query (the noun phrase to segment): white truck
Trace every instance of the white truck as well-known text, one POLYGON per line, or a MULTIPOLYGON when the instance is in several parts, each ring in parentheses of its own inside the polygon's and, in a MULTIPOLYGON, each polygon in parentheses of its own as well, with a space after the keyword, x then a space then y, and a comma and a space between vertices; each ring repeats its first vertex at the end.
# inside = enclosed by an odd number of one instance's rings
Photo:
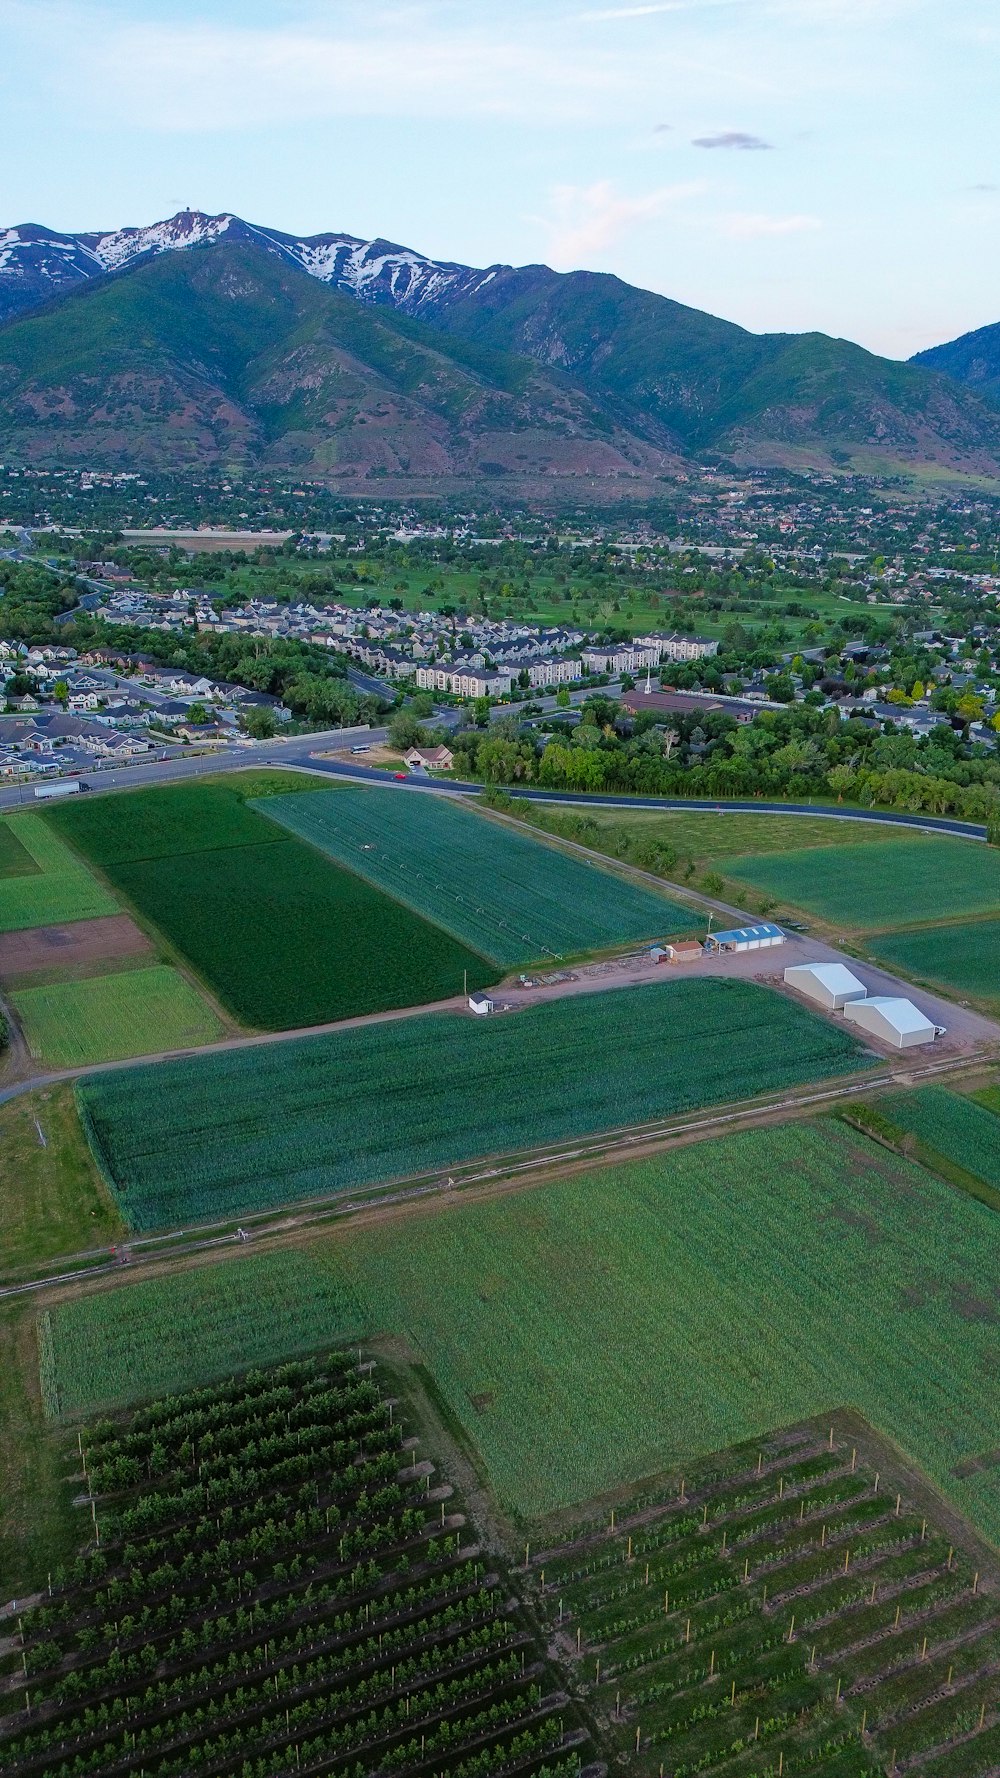
POLYGON ((51 799, 79 793, 90 788, 78 780, 62 780, 39 785, 34 788, 34 796, 39 799, 51 799))

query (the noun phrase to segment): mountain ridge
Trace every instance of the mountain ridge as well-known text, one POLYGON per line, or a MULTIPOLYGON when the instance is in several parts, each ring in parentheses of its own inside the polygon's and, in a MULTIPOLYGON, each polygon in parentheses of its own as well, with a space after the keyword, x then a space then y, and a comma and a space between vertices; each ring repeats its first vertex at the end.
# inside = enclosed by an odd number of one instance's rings
MULTIPOLYGON (((215 255, 249 254, 258 271, 265 263, 365 312, 380 314, 400 350, 407 339, 415 375, 437 355, 452 378, 476 378, 493 392, 480 417, 451 434, 438 470, 449 475, 579 473, 599 480, 676 474, 680 461, 708 453, 740 465, 859 470, 915 476, 943 472, 1000 480, 1000 418, 987 389, 968 388, 941 365, 881 359, 852 343, 820 334, 753 334, 736 324, 597 272, 558 273, 543 265, 474 267, 433 259, 394 243, 335 233, 300 237, 246 222, 230 213, 185 212, 150 226, 65 236, 32 223, 0 231, 0 401, 17 409, 0 415, 0 437, 29 454, 56 450, 61 397, 38 382, 30 345, 32 325, 80 301, 100 334, 102 294, 131 279, 155 301, 157 264, 205 264, 215 255), (567 425, 574 432, 575 454, 560 446, 561 470, 545 449, 522 449, 525 429, 550 442, 567 425), (490 456, 471 441, 481 432, 494 440, 490 456), (509 379, 520 380, 522 408, 515 403, 509 379), (609 456, 596 447, 615 440, 609 456), (403 323, 424 331, 405 336, 403 323)), ((157 373, 183 408, 182 385, 198 408, 189 367, 199 356, 209 384, 212 371, 197 340, 185 338, 186 363, 169 359, 177 329, 166 329, 157 373)), ((327 368, 323 369, 320 325, 311 346, 312 376, 325 388, 342 348, 347 311, 330 311, 327 368)), ((142 429, 133 415, 136 447, 148 455, 155 433, 162 449, 178 444, 184 427, 142 429)), ((238 430, 247 450, 277 448, 258 415, 246 414, 238 430)), ((419 457, 430 463, 424 424, 439 441, 441 416, 421 405, 419 457)), ((301 460, 325 459, 332 421, 324 421, 301 460)), ((90 433, 110 443, 112 431, 99 401, 90 433)), ((72 331, 85 360, 95 344, 75 315, 72 331)), ((140 302, 122 298, 140 340, 144 329, 140 302)), ((267 327, 259 339, 246 337, 247 360, 259 364, 267 327)), ((389 473, 388 464, 363 451, 364 474, 389 473)), ((367 361, 358 374, 370 395, 380 372, 367 361)), ((370 331, 364 349, 381 352, 386 340, 370 331)), ((77 379, 73 413, 90 399, 77 379)), ((282 375, 290 388, 298 372, 286 363, 282 375)), ((113 448, 129 450, 128 425, 113 448)), ((73 383, 73 367, 59 360, 60 374, 73 383)), ((393 472, 407 475, 401 446, 393 472)), ((224 405, 236 398, 231 388, 217 391, 224 405)))

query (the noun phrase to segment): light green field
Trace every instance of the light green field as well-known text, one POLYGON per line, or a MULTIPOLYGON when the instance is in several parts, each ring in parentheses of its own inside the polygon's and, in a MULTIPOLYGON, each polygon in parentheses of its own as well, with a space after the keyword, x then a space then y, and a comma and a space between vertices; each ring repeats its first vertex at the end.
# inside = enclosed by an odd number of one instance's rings
MULTIPOLYGON (((325 1262, 342 1292, 342 1320, 319 1317, 326 1342, 364 1330, 399 1332, 422 1354, 447 1404, 508 1507, 531 1517, 837 1406, 853 1406, 903 1447, 992 1538, 1000 1537, 1000 1474, 988 1457, 1000 1444, 1000 1396, 993 1387, 1000 1276, 995 1217, 986 1207, 838 1124, 823 1122, 757 1130, 477 1204, 452 1203, 317 1240, 301 1260, 303 1298, 316 1298, 316 1261, 325 1262)), ((52 1308, 49 1374, 65 1411, 90 1411, 159 1389, 158 1334, 183 1356, 187 1383, 232 1363, 236 1328, 252 1316, 259 1290, 259 1259, 217 1268, 224 1315, 193 1302, 188 1279, 175 1277, 52 1308)), ((291 1256, 283 1261, 289 1316, 298 1322, 298 1291, 291 1256)), ((281 1306, 271 1326, 276 1351, 285 1350, 281 1306)))
POLYGON ((867 947, 876 959, 890 968, 899 968, 908 976, 980 1005, 985 1011, 995 1013, 1000 1009, 1000 919, 986 919, 876 935, 867 940, 867 947))
POLYGON ((0 875, 0 931, 14 931, 120 913, 119 905, 86 868, 60 840, 42 817, 34 814, 19 814, 10 818, 0 817, 0 828, 6 828, 37 868, 34 874, 0 875))
POLYGON ((171 966, 157 965, 83 979, 23 989, 11 998, 33 1057, 57 1066, 73 1066, 201 1046, 225 1035, 223 1024, 199 993, 171 966))
POLYGON ((719 862, 723 875, 751 885, 780 901, 813 913, 836 926, 850 931, 884 930, 1000 910, 1000 852, 974 840, 910 836, 888 842, 809 849, 764 856, 734 856, 719 862))
POLYGON ((662 811, 592 806, 569 811, 563 804, 531 804, 532 813, 543 812, 547 830, 574 838, 581 814, 594 830, 584 843, 597 850, 607 850, 612 857, 625 855, 615 840, 629 836, 635 841, 658 844, 674 851, 680 859, 692 859, 698 867, 713 867, 742 854, 784 853, 805 848, 880 844, 913 837, 911 832, 874 823, 834 816, 780 814, 719 810, 712 804, 701 810, 662 811))

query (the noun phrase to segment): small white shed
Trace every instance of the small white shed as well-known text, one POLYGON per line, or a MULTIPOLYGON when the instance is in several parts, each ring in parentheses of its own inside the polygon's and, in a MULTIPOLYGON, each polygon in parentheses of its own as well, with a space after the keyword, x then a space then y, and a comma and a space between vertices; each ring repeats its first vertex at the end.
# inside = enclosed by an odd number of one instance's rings
POLYGON ((480 1016, 486 1016, 494 1011, 494 1003, 486 994, 474 992, 468 996, 468 1006, 470 1011, 480 1016))
POLYGON ((867 989, 846 966, 839 962, 817 962, 790 966, 784 970, 783 982, 827 1010, 840 1010, 849 1003, 866 999, 867 989))
POLYGON ((843 1009, 845 1019, 852 1021, 883 1042, 900 1049, 931 1043, 943 1032, 909 999, 886 996, 872 996, 865 999, 845 1004, 843 1009))

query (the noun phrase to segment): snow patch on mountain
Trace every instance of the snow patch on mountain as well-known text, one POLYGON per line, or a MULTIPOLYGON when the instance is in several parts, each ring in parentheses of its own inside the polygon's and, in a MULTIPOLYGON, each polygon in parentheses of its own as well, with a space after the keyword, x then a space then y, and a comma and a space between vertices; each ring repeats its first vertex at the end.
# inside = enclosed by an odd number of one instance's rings
POLYGON ((118 272, 145 256, 207 245, 222 238, 252 240, 321 281, 364 302, 382 303, 412 314, 476 292, 505 268, 496 266, 483 270, 451 262, 439 262, 393 243, 338 234, 298 237, 250 224, 227 212, 215 216, 184 210, 173 217, 151 225, 66 235, 29 224, 0 230, 0 313, 14 313, 40 304, 67 282, 118 272))

